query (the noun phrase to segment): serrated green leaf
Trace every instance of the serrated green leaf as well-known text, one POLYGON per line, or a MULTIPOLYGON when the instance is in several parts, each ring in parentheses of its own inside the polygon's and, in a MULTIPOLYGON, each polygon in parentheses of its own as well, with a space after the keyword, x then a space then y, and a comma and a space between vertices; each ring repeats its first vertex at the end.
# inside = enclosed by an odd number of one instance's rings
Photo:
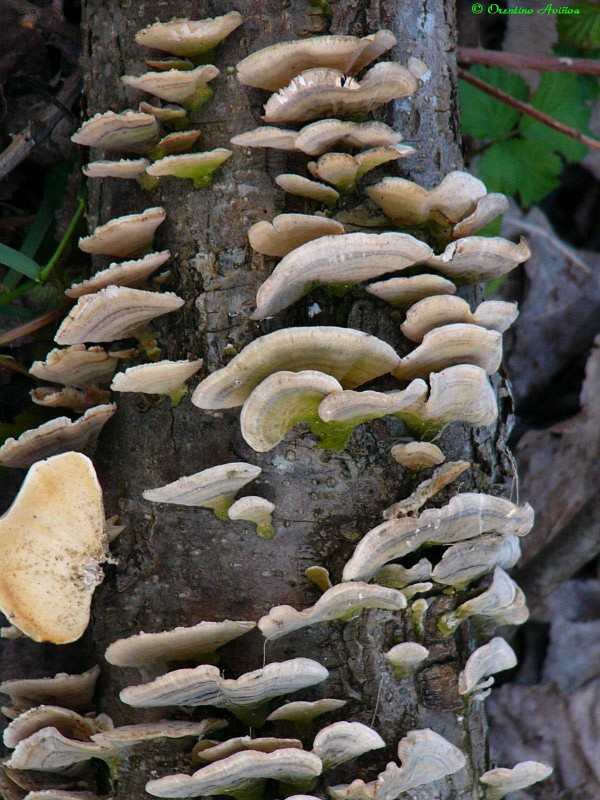
POLYGON ((6 245, 0 243, 0 263, 21 274, 33 279, 37 278, 41 268, 35 261, 22 253, 6 245))
POLYGON ((595 3, 584 0, 579 0, 577 7, 581 14, 559 15, 557 19, 557 30, 559 42, 572 44, 587 51, 592 51, 600 49, 600 7, 595 3))
POLYGON ((560 157, 548 150, 545 144, 529 139, 512 139, 508 141, 496 143, 489 147, 478 162, 477 169, 478 175, 484 182, 490 192, 500 192, 510 196, 519 196, 522 204, 525 208, 540 200, 558 185, 562 164, 560 157))
MULTIPOLYGON (((468 134, 477 139, 488 139, 499 140, 509 134, 519 120, 520 114, 517 110, 497 100, 464 81, 459 81, 459 101, 461 112, 461 124, 463 133, 468 134)), ((494 67, 476 66, 470 70, 471 74, 521 100, 526 100, 528 96, 528 85, 517 75, 503 68, 494 67)))
MULTIPOLYGON (((567 73, 548 72, 543 74, 538 88, 530 103, 537 109, 583 133, 588 133, 588 126, 590 115, 590 103, 598 93, 598 85, 594 78, 590 81, 584 76, 567 73)), ((529 116, 524 115, 518 128, 523 137, 543 143, 550 153, 558 152, 569 162, 579 161, 587 152, 587 147, 573 138, 563 134, 529 116)))

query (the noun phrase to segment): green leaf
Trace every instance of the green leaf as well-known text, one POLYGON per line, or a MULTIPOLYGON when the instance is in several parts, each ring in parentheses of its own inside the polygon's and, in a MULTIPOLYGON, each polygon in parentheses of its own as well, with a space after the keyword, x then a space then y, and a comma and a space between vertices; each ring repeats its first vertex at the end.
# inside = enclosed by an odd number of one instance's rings
POLYGON ((584 0, 579 0, 577 7, 581 14, 559 15, 557 19, 557 31, 560 43, 569 43, 588 51, 600 50, 600 7, 595 3, 584 0))
POLYGON ((41 267, 32 259, 26 255, 6 245, 0 243, 0 263, 21 274, 36 279, 41 269, 41 267))
POLYGON ((40 315, 38 311, 20 306, 12 305, 6 305, 1 307, 0 308, 0 317, 7 319, 15 320, 19 322, 26 322, 40 315))
MULTIPOLYGON (((509 134, 519 120, 520 112, 495 99, 468 83, 459 81, 459 97, 462 131, 478 139, 488 139, 499 140, 509 134)), ((471 74, 521 100, 526 100, 528 96, 528 85, 517 75, 502 68, 477 66, 470 70, 471 74)))
MULTIPOLYGON (((538 88, 530 103, 537 109, 583 133, 588 133, 588 126, 590 115, 590 103, 598 93, 598 85, 595 80, 569 73, 548 72, 543 74, 538 88)), ((563 155, 566 160, 571 162, 578 161, 587 153, 587 146, 528 116, 523 116, 518 130, 524 137, 544 144, 545 148, 552 153, 557 152, 563 155)))
POLYGON ((526 208, 545 197, 557 185, 562 168, 562 163, 559 156, 548 151, 546 144, 528 139, 513 139, 508 141, 493 144, 484 153, 478 163, 477 168, 478 175, 484 182, 490 192, 500 192, 510 196, 519 196, 522 204, 526 208))

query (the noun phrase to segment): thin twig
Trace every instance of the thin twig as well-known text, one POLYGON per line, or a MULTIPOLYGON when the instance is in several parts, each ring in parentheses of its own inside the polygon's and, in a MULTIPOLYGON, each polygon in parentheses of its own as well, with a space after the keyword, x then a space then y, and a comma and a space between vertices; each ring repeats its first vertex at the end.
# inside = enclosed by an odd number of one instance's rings
POLYGON ((74 43, 78 43, 80 40, 79 30, 77 26, 68 22, 50 9, 41 8, 25 0, 3 0, 3 4, 8 8, 23 16, 33 19, 34 25, 74 43))
POLYGON ((600 76, 600 61, 591 59, 563 57, 551 57, 532 55, 526 55, 501 51, 488 50, 481 48, 469 48, 459 47, 457 53, 458 62, 465 65, 478 64, 503 67, 509 69, 530 69, 536 71, 548 71, 572 73, 586 75, 600 76))
POLYGON ((563 134, 568 136, 593 149, 600 150, 600 141, 592 138, 540 111, 529 104, 518 100, 505 92, 483 81, 466 71, 458 68, 458 76, 462 79, 500 101, 512 107, 563 134))
POLYGON ((592 275, 593 271, 586 262, 581 259, 574 250, 567 245, 555 235, 540 226, 517 219, 509 216, 504 216, 503 222, 512 226, 520 231, 524 231, 543 238, 550 242, 556 249, 568 258, 571 262, 577 266, 588 275, 592 275))
POLYGON ((56 103, 51 104, 37 123, 30 122, 24 130, 14 136, 11 143, 0 155, 0 181, 21 163, 25 160, 38 143, 46 139, 65 115, 65 109, 70 109, 74 102, 81 92, 82 80, 79 71, 75 72, 67 78, 56 96, 56 103))
POLYGON ((0 334, 0 346, 5 346, 11 344, 27 335, 32 333, 61 318, 65 313, 65 307, 64 305, 56 309, 30 321, 17 326, 0 334))

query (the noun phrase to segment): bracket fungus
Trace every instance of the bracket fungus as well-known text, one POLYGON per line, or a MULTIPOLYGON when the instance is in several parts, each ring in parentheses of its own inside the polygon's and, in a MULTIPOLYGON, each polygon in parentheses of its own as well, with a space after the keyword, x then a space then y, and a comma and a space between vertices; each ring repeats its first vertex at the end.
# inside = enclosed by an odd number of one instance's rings
POLYGON ((135 43, 146 47, 168 52, 180 57, 195 59, 211 51, 233 31, 243 23, 243 16, 237 11, 232 11, 224 15, 218 17, 199 20, 190 20, 186 18, 174 19, 169 22, 157 22, 146 27, 137 32, 135 36, 135 43))
POLYGON ((109 177, 121 179, 137 179, 145 173, 146 167, 150 165, 150 160, 143 158, 132 160, 123 159, 116 161, 109 161, 105 160, 90 162, 82 166, 82 171, 85 176, 89 178, 104 178, 109 177))
POLYGON ((152 207, 139 214, 131 214, 115 218, 96 228, 92 234, 79 240, 79 248, 88 253, 118 257, 125 257, 141 255, 152 249, 154 235, 157 228, 166 219, 166 211, 161 207, 152 207))
POLYGON ((431 372, 439 372, 448 367, 468 363, 481 368, 488 374, 492 374, 498 370, 502 359, 502 335, 496 331, 491 331, 476 325, 456 323, 436 328, 425 334, 422 341, 417 347, 401 360, 400 364, 392 371, 393 375, 402 380, 411 380, 415 378, 427 378, 431 372))
POLYGON ((552 774, 553 770, 550 766, 541 762, 531 761, 519 762, 514 768, 497 768, 484 773, 479 780, 486 788, 486 800, 499 800, 509 794, 525 789, 538 782, 544 780, 552 774))
POLYGON ((480 685, 481 680, 499 672, 511 669, 517 665, 517 658, 512 648, 504 638, 496 637, 486 644, 475 650, 469 657, 459 676, 458 686, 459 694, 464 695, 476 692, 481 688, 487 688, 480 685))
POLYGON ((490 532, 494 532, 524 536, 533 526, 533 510, 529 504, 518 506, 505 499, 485 494, 461 493, 453 497, 448 504, 440 508, 426 510, 417 517, 406 517, 387 521, 368 532, 357 545, 353 555, 344 568, 343 581, 370 580, 380 568, 389 562, 403 557, 423 546, 437 544, 444 545, 466 540, 490 532))
POLYGON ((456 291, 456 285, 444 277, 435 275, 423 274, 410 277, 400 277, 372 283, 365 287, 367 292, 395 307, 406 308, 427 297, 438 295, 453 295, 456 291))
POLYGON ((324 698, 314 701, 297 701, 288 703, 276 709, 267 717, 267 721, 290 721, 304 729, 312 723, 314 719, 326 713, 330 713, 342 708, 347 704, 346 700, 330 698, 324 698))
POLYGON ((165 738, 174 739, 190 737, 203 737, 207 734, 221 729, 227 726, 227 721, 220 719, 205 719, 200 721, 163 720, 117 727, 92 735, 91 741, 106 747, 129 748, 144 742, 165 738))
POLYGON ((420 664, 428 658, 429 654, 429 650, 418 643, 412 642, 403 642, 392 647, 385 655, 385 657, 392 667, 395 676, 399 679, 403 679, 410 676, 416 671, 420 664))
POLYGON ((150 781, 146 785, 146 791, 153 796, 174 798, 220 795, 229 795, 239 799, 260 794, 265 780, 270 779, 301 787, 310 783, 322 773, 322 761, 314 754, 293 748, 266 753, 255 751, 242 752, 203 767, 192 775, 172 775, 150 781))
POLYGON ((77 388, 84 388, 91 385, 109 385, 117 366, 118 358, 105 351, 102 347, 94 346, 88 348, 83 344, 77 344, 63 349, 55 348, 47 354, 45 361, 35 361, 30 368, 30 373, 39 379, 77 388))
POLYGON ((519 625, 524 623, 529 615, 524 594, 518 586, 502 568, 496 567, 493 574, 493 578, 489 587, 473 598, 461 604, 453 611, 442 615, 438 621, 438 627, 441 632, 446 634, 453 633, 467 619, 474 616, 489 618, 497 625, 519 625))
POLYGON ((341 223, 323 216, 290 213, 277 215, 271 223, 265 220, 259 221, 248 229, 248 239, 253 250, 264 255, 276 257, 284 256, 301 245, 322 237, 340 235, 344 233, 344 228, 341 223))
POLYGON ((171 133, 163 137, 152 150, 150 154, 153 160, 158 160, 168 156, 189 152, 200 137, 201 132, 196 129, 190 129, 171 133))
POLYGON ((192 401, 198 408, 213 409, 232 408, 243 404, 255 387, 270 375, 284 369, 295 372, 306 370, 318 370, 335 377, 344 387, 353 388, 391 371, 399 362, 399 357, 390 345, 369 334, 360 331, 332 326, 295 327, 279 330, 256 339, 248 345, 224 367, 212 373, 199 384, 192 397, 192 401))
POLYGON ((468 303, 461 298, 447 295, 427 297, 408 309, 404 323, 400 327, 402 333, 409 339, 420 344, 428 333, 434 329, 452 324, 461 323, 473 325, 502 333, 506 331, 518 316, 517 304, 503 301, 484 301, 472 313, 468 303))
POLYGON ((144 499, 157 502, 199 507, 211 509, 219 519, 224 521, 228 519, 228 510, 234 502, 237 492, 261 473, 261 468, 244 462, 231 462, 201 471, 190 476, 185 476, 174 482, 161 487, 143 492, 144 499))
POLYGON ((307 626, 340 619, 346 621, 357 616, 365 609, 376 608, 397 611, 406 608, 406 599, 402 593, 394 589, 358 582, 347 582, 328 589, 314 605, 300 612, 287 605, 272 607, 268 614, 259 620, 258 627, 267 640, 274 640, 307 626))
POLYGON ((281 739, 273 737, 264 737, 256 738, 246 735, 213 744, 207 747, 202 747, 203 741, 198 742, 200 746, 193 750, 193 760, 197 762, 214 763, 239 752, 254 751, 269 753, 279 750, 292 748, 302 750, 302 742, 298 739, 281 739))
POLYGON ((323 398, 332 393, 344 391, 342 385, 334 378, 324 373, 313 370, 304 370, 299 372, 282 371, 274 373, 261 382, 251 393, 244 403, 240 418, 242 437, 257 452, 265 452, 270 450, 283 440, 287 432, 300 422, 307 422, 310 428, 320 435, 318 408, 323 398))
POLYGON ((95 406, 109 404, 110 400, 110 392, 94 386, 90 386, 83 390, 70 387, 57 388, 53 387, 40 387, 30 391, 31 400, 36 404, 48 407, 56 407, 67 408, 77 413, 83 413, 95 406))
POLYGON ((227 709, 243 720, 261 722, 252 716, 260 713, 261 707, 270 699, 304 689, 326 680, 329 674, 327 669, 317 662, 306 658, 297 658, 282 662, 273 662, 258 670, 244 674, 235 680, 222 678, 218 667, 206 664, 195 668, 175 670, 159 677, 150 683, 127 687, 121 691, 120 698, 127 705, 144 708, 176 705, 187 706, 208 705, 227 709))
POLYGON ((432 578, 435 582, 456 588, 464 588, 471 582, 490 572, 497 566, 507 569, 515 566, 521 554, 519 538, 511 534, 503 535, 490 534, 479 536, 476 540, 458 543, 447 549, 433 571, 432 578))
POLYGON ((264 539, 270 539, 274 537, 276 532, 273 522, 272 514, 275 509, 275 505, 271 502, 264 498, 256 496, 247 496, 239 499, 232 504, 228 510, 228 517, 232 520, 242 520, 251 522, 255 525, 257 535, 264 539))
POLYGON ((226 161, 231 157, 233 151, 223 148, 217 148, 211 151, 178 155, 170 155, 160 159, 147 168, 146 173, 153 177, 165 177, 169 176, 192 180, 195 189, 205 188, 211 185, 214 172, 226 161))
POLYGON ((321 759, 324 770, 333 768, 341 764, 354 759, 368 752, 385 747, 385 742, 373 729, 359 722, 340 721, 332 724, 320 730, 314 738, 312 752, 321 759))
POLYGON ((136 392, 140 393, 166 395, 170 397, 172 406, 176 406, 187 393, 185 381, 192 377, 203 366, 203 359, 191 361, 187 360, 175 361, 164 360, 147 364, 143 364, 131 367, 115 375, 111 385, 112 390, 118 392, 136 392))
POLYGON ((13 749, 22 741, 43 728, 53 727, 66 737, 81 740, 89 740, 91 736, 104 730, 111 723, 107 717, 97 719, 89 716, 85 717, 72 710, 52 705, 42 705, 30 709, 22 713, 5 728, 3 735, 3 740, 6 747, 13 749))
POLYGON ((335 115, 344 117, 369 112, 393 100, 414 94, 418 86, 416 78, 405 68, 394 62, 380 62, 366 72, 361 80, 346 76, 342 71, 330 68, 314 67, 304 71, 292 79, 290 83, 271 96, 265 105, 262 119, 268 123, 297 123, 335 115))
POLYGON ((0 588, 0 608, 11 624, 35 641, 47 641, 59 645, 80 639, 88 624, 92 594, 103 577, 100 564, 107 559, 102 492, 91 461, 83 454, 70 452, 36 463, 29 471, 12 506, 0 519, 0 560, 3 566, 0 588))
POLYGON ((60 344, 78 344, 86 342, 109 342, 138 335, 143 327, 151 320, 157 317, 180 309, 184 303, 183 299, 170 292, 153 292, 121 286, 109 286, 95 293, 81 296, 76 304, 62 322, 55 336, 55 341, 60 344))
POLYGON ((326 153, 319 158, 317 162, 309 162, 307 166, 310 173, 316 178, 331 184, 340 192, 346 193, 353 190, 360 179, 368 172, 385 163, 411 155, 415 152, 412 147, 399 145, 384 147, 377 147, 366 150, 354 156, 346 153, 326 153))
POLYGON ((411 730, 398 744, 398 756, 402 763, 400 767, 393 762, 388 763, 386 770, 379 774, 376 780, 368 783, 358 779, 351 784, 331 787, 329 793, 333 800, 393 800, 419 786, 433 782, 458 771, 466 766, 466 758, 462 752, 440 735, 429 729, 411 730))
POLYGON ((393 446, 390 451, 393 459, 398 463, 410 470, 415 472, 442 464, 445 460, 445 456, 437 445, 427 442, 416 442, 400 443, 393 446))
POLYGON ((435 269, 451 279, 469 283, 488 281, 502 276, 530 258, 531 252, 525 240, 521 238, 518 244, 499 237, 489 238, 474 236, 449 243, 442 254, 430 256, 425 263, 428 267, 435 269))
POLYGON ((329 236, 306 243, 284 257, 267 280, 261 286, 257 295, 257 308, 251 318, 258 320, 273 316, 284 310, 302 297, 316 284, 349 286, 387 273, 409 268, 432 253, 429 246, 407 234, 390 232, 382 234, 352 233, 341 236, 329 236))
POLYGON ((160 126, 155 116, 141 111, 126 110, 120 113, 109 111, 97 114, 84 122, 79 129, 71 138, 74 143, 109 151, 114 150, 133 153, 147 153, 160 137, 160 126))
POLYGON ((126 75, 121 77, 122 83, 127 87, 146 92, 165 101, 178 104, 195 112, 212 96, 213 90, 207 85, 221 73, 215 66, 209 64, 203 64, 191 70, 172 69, 167 71, 147 72, 140 76, 126 75))
POLYGON ((175 104, 169 104, 161 105, 159 100, 156 100, 154 104, 142 101, 139 105, 139 111, 152 115, 163 125, 179 130, 186 127, 188 123, 187 110, 175 104))
POLYGON ((416 584, 427 581, 431 578, 432 568, 431 562, 427 558, 422 558, 412 567, 408 568, 398 564, 390 564, 381 568, 375 575, 375 582, 380 585, 398 589, 403 589, 409 585, 416 584))
POLYGON ((52 727, 47 727, 37 731, 17 745, 5 765, 11 769, 22 770, 32 770, 50 772, 58 772, 91 759, 112 760, 117 755, 118 749, 113 746, 107 746, 89 741, 80 741, 68 738, 52 727))
POLYGON ((82 296, 96 292, 111 285, 132 287, 136 288, 140 286, 170 258, 170 252, 166 250, 149 254, 139 259, 110 264, 107 268, 96 273, 91 277, 79 283, 72 284, 65 292, 68 297, 76 299, 82 296))
POLYGON ((397 40, 390 31, 380 30, 373 34, 360 38, 352 36, 322 36, 283 42, 264 48, 248 56, 237 64, 237 77, 240 83, 274 92, 287 85, 293 77, 310 68, 328 68, 340 70, 351 75, 356 74, 385 52, 395 46, 397 40))
POLYGON ((339 193, 330 186, 317 182, 296 174, 291 173, 289 174, 281 174, 275 178, 276 184, 287 193, 317 201, 333 207, 339 199, 339 193))
POLYGON ((167 631, 155 633, 140 633, 113 643, 106 649, 105 658, 109 663, 123 667, 141 667, 153 664, 185 660, 203 661, 206 657, 211 661, 215 651, 229 642, 243 635, 256 627, 256 623, 249 621, 234 621, 226 620, 222 622, 203 622, 190 627, 180 627, 167 631))
POLYGON ((68 451, 89 452, 94 451, 100 431, 116 411, 116 404, 107 404, 90 408, 79 418, 74 421, 67 417, 57 417, 35 428, 25 431, 18 439, 8 438, 0 448, 0 465, 16 468, 27 468, 44 459, 64 454, 68 451))
POLYGON ((416 513, 421 507, 450 483, 471 467, 471 463, 464 461, 449 461, 435 469, 431 477, 420 483, 416 489, 406 498, 393 504, 383 512, 384 519, 398 518, 416 513))
POLYGON ((95 666, 83 673, 70 675, 65 673, 59 673, 51 678, 16 679, 5 681, 0 684, 0 692, 9 696, 14 704, 14 709, 2 709, 6 716, 13 717, 25 710, 41 704, 53 704, 80 712, 87 712, 91 707, 96 684, 100 671, 99 666, 95 666))

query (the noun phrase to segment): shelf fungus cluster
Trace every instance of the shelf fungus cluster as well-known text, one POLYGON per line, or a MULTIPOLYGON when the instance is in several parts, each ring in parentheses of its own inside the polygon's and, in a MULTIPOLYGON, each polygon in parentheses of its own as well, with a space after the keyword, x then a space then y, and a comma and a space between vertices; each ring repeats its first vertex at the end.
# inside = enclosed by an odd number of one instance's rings
MULTIPOLYGON (((428 68, 420 62, 376 61, 397 44, 389 30, 362 36, 324 36, 279 43, 247 56, 236 67, 240 83, 268 92, 261 126, 233 137, 232 145, 275 149, 311 156, 306 175, 277 175, 279 188, 325 206, 311 213, 284 213, 251 226, 247 236, 258 258, 281 258, 259 289, 251 318, 259 323, 294 308, 298 316, 316 288, 335 296, 350 292, 391 313, 389 320, 407 340, 402 356, 384 339, 347 326, 302 324, 261 335, 196 385, 191 404, 210 413, 239 407, 242 438, 254 453, 269 453, 292 436, 315 437, 320 448, 343 449, 357 427, 389 416, 409 434, 390 448, 390 468, 412 480, 424 474, 409 496, 382 510, 383 521, 362 535, 344 568, 310 567, 305 575, 323 594, 306 609, 276 604, 258 620, 205 621, 167 631, 141 632, 110 644, 104 656, 112 666, 151 671, 154 679, 122 689, 120 701, 136 709, 181 708, 186 718, 115 727, 106 716, 89 714, 97 670, 78 676, 4 682, 0 687, 12 700, 4 743, 13 750, 1 779, 18 787, 8 800, 23 800, 16 774, 24 770, 66 775, 54 800, 68 800, 74 768, 95 758, 108 763, 112 773, 130 749, 155 738, 195 740, 187 771, 148 780, 149 795, 178 798, 221 795, 247 799, 269 793, 311 800, 312 790, 335 800, 392 800, 465 769, 467 756, 453 743, 431 729, 401 730, 396 760, 379 773, 334 786, 324 773, 387 745, 376 730, 354 719, 347 699, 323 696, 287 701, 296 692, 322 691, 329 669, 309 657, 289 658, 234 677, 215 665, 221 648, 246 634, 276 640, 314 626, 340 626, 365 613, 407 619, 408 641, 391 640, 374 657, 385 680, 409 682, 435 658, 426 637, 432 623, 448 638, 469 618, 480 640, 495 626, 523 624, 528 614, 523 593, 507 572, 520 556, 520 539, 533 527, 532 507, 485 493, 463 491, 458 479, 472 466, 468 461, 450 460, 432 439, 451 423, 490 427, 499 415, 491 379, 502 359, 502 336, 519 314, 515 304, 488 300, 473 307, 456 294, 460 286, 499 278, 529 258, 527 243, 473 235, 506 209, 506 197, 490 193, 474 176, 455 170, 429 190, 400 177, 385 177, 365 190, 370 201, 353 215, 347 208, 363 177, 377 168, 387 172, 414 152, 389 125, 363 117, 373 109, 422 91, 428 68), (256 728, 291 724, 298 738, 280 737, 256 728), (221 741, 212 738, 234 715, 235 735, 221 741), (189 708, 209 708, 211 716, 192 722, 189 708), (337 714, 336 720, 314 732, 325 714, 337 714), (456 490, 448 501, 437 498, 449 486, 456 490)), ((165 394, 176 404, 186 393, 185 383, 202 367, 202 360, 162 361, 149 322, 183 307, 177 294, 141 288, 170 258, 169 250, 154 250, 154 235, 167 215, 160 205, 107 221, 79 243, 82 251, 118 260, 66 291, 76 302, 56 333, 57 348, 31 367, 32 376, 55 385, 34 390, 34 401, 86 413, 78 420, 61 417, 2 445, 0 464, 31 468, 16 502, 0 521, 0 547, 9 566, 0 584, 0 607, 12 625, 4 635, 25 634, 38 641, 71 642, 83 634, 109 536, 95 474, 87 457, 76 451, 90 451, 103 424, 115 411, 108 391, 165 394), (116 373, 118 358, 133 353, 100 345, 134 337, 151 360, 116 373)), ((233 154, 229 149, 193 152, 202 135, 187 128, 189 119, 210 96, 220 71, 210 63, 214 47, 243 23, 234 11, 216 19, 159 21, 136 33, 136 43, 168 54, 148 60, 148 73, 122 77, 127 91, 151 94, 137 109, 99 114, 84 122, 73 141, 113 155, 84 167, 87 177, 133 179, 152 192, 166 175, 190 179, 196 188, 208 186, 215 170, 233 154)), ((165 485, 146 488, 142 497, 149 502, 198 507, 234 529, 249 525, 265 540, 275 537, 278 517, 259 465, 235 460, 190 475, 164 474, 165 485)), ((483 700, 498 672, 513 668, 516 655, 498 635, 469 655, 456 682, 456 697, 465 704, 483 700)), ((493 799, 546 778, 552 769, 534 761, 475 776, 493 799)))

